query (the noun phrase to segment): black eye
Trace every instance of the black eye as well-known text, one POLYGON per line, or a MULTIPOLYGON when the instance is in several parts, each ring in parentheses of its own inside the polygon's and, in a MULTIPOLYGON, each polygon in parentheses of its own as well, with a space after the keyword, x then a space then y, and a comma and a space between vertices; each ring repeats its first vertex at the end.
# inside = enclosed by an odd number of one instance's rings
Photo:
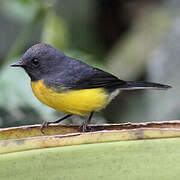
POLYGON ((39 65, 39 60, 35 58, 33 59, 31 60, 33 61, 31 61, 33 65, 33 66, 38 67, 39 65))

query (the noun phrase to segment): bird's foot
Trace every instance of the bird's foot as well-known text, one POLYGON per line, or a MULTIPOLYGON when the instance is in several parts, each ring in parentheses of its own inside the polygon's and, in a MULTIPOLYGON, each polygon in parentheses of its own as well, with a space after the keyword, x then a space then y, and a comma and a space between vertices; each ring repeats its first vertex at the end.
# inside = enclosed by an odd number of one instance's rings
POLYGON ((50 123, 51 122, 44 121, 41 125, 40 130, 42 134, 46 134, 44 132, 44 128, 47 128, 50 123))
POLYGON ((65 116, 61 118, 60 118, 53 122, 48 122, 44 121, 41 126, 40 129, 41 133, 44 134, 44 128, 46 127, 47 128, 49 124, 57 124, 61 122, 61 121, 66 119, 71 116, 73 115, 69 114, 65 116))
POLYGON ((88 132, 92 131, 91 126, 90 128, 85 120, 79 128, 84 132, 88 132))

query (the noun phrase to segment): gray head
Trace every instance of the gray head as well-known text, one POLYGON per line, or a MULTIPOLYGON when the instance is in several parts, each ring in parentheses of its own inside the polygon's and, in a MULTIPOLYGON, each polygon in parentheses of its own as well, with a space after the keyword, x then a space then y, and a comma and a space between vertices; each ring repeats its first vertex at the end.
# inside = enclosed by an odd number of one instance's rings
POLYGON ((11 65, 13 67, 22 67, 27 72, 33 82, 39 80, 48 75, 55 72, 58 66, 60 66, 62 61, 64 60, 65 56, 63 52, 59 51, 48 44, 40 43, 33 46, 26 51, 22 57, 21 60, 11 65))

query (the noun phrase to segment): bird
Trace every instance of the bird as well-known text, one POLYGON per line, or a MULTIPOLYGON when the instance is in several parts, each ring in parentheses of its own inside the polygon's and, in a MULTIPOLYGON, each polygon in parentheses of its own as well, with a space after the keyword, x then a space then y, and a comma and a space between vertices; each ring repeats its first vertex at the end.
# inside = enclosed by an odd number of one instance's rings
POLYGON ((48 122, 44 121, 40 128, 41 131, 44 135, 44 128, 53 123, 59 123, 64 120, 74 115, 89 117, 85 120, 84 120, 81 126, 82 131, 85 132, 90 131, 88 126, 90 123, 94 112, 97 112, 103 109, 123 90, 148 89, 154 89, 163 90, 171 88, 171 86, 157 83, 136 81, 125 81, 120 79, 112 74, 95 67, 89 65, 77 59, 67 56, 61 51, 55 48, 48 44, 42 43, 38 43, 29 48, 22 56, 20 60, 10 65, 13 67, 22 67, 29 76, 31 81, 31 87, 34 94, 38 100, 52 108, 65 114, 65 116, 60 118, 53 122, 48 122))

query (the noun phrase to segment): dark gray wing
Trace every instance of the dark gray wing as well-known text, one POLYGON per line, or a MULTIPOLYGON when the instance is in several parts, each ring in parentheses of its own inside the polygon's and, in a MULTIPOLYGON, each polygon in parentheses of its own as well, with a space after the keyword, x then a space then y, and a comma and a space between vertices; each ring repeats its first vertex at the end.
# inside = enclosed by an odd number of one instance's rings
POLYGON ((104 88, 108 90, 108 91, 112 91, 126 84, 126 82, 119 79, 113 75, 97 68, 95 68, 76 59, 72 58, 66 57, 66 60, 63 65, 61 63, 61 71, 58 73, 56 73, 56 76, 49 77, 45 82, 47 85, 56 87, 61 86, 63 86, 69 89, 83 89, 100 88, 104 88))
POLYGON ((83 78, 76 82, 75 86, 71 88, 76 89, 81 89, 98 88, 104 88, 110 91, 112 91, 116 89, 125 84, 126 84, 126 82, 121 80, 114 76, 109 73, 103 71, 99 69, 96 69, 92 71, 94 72, 87 75, 83 78))
MULTIPOLYGON (((49 68, 46 69, 47 71, 42 78, 47 86, 49 87, 53 87, 60 91, 64 88, 69 89, 83 89, 100 88, 104 88, 110 92, 111 92, 117 89, 127 90, 138 89, 166 89, 171 87, 169 86, 155 83, 147 82, 122 81, 113 75, 97 68, 95 68, 84 63, 76 59, 65 56, 59 56, 57 52, 57 56, 53 57, 57 59, 54 60, 55 64, 49 68)), ((51 63, 53 62, 52 60, 51 63)))

